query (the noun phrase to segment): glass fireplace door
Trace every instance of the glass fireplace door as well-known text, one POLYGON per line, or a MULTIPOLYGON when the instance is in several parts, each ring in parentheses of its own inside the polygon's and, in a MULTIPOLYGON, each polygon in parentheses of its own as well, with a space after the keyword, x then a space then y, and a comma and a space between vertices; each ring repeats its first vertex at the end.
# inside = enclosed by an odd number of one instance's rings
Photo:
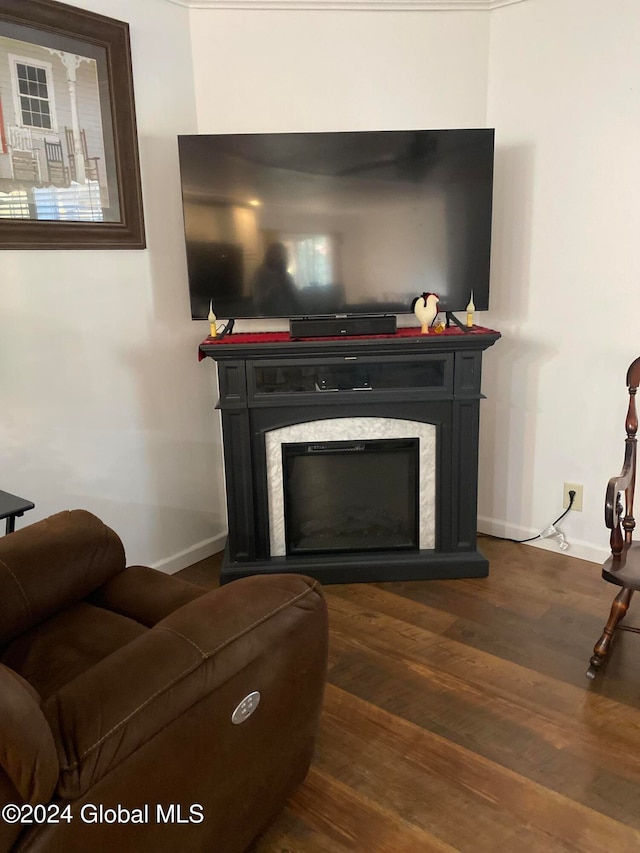
POLYGON ((415 438, 354 441, 332 441, 320 443, 291 443, 282 445, 284 488, 285 533, 287 554, 340 553, 401 549, 418 549, 418 516, 419 440, 415 438))

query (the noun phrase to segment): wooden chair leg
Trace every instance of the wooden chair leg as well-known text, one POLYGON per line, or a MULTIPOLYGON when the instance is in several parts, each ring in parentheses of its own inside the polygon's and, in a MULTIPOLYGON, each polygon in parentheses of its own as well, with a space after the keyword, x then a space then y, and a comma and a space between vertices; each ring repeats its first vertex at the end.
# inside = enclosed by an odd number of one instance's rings
POLYGON ((590 665, 586 674, 588 678, 593 679, 604 661, 608 653, 618 624, 626 614, 633 594, 633 590, 629 588, 623 587, 615 598, 612 605, 609 618, 602 635, 594 646, 594 653, 590 660, 590 665))

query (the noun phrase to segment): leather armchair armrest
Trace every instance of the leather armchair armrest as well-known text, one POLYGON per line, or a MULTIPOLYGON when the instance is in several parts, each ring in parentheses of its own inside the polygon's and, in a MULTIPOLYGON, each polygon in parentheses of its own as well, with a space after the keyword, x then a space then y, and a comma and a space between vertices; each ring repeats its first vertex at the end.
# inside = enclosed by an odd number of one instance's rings
POLYGON ((2 698, 0 705, 0 764, 18 792, 25 801, 32 804, 48 802, 58 782, 59 765, 53 735, 40 706, 39 697, 26 681, 6 666, 0 664, 0 694, 2 698))
POLYGON ((233 678, 236 673, 261 658, 266 670, 278 671, 277 660, 281 648, 301 649, 295 679, 304 679, 308 671, 316 682, 325 678, 327 621, 326 608, 318 583, 297 575, 252 576, 207 593, 182 607, 135 640, 107 657, 52 696, 43 707, 56 739, 61 770, 58 794, 70 798, 82 796, 89 788, 187 710, 233 678), (307 638, 312 648, 302 653, 307 638))

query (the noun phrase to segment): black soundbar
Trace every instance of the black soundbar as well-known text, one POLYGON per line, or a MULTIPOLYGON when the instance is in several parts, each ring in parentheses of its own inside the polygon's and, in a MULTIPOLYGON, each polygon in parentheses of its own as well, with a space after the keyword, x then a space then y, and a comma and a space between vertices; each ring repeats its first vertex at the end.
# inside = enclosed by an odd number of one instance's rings
POLYGON ((396 315, 362 316, 303 318, 290 320, 290 337, 295 338, 358 336, 396 334, 396 315))

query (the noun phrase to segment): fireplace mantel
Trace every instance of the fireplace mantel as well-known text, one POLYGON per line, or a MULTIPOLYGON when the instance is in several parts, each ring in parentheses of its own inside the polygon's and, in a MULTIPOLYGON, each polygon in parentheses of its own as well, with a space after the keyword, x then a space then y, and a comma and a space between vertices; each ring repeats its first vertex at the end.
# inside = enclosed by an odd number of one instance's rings
POLYGON ((300 572, 330 583, 486 576, 489 564, 476 544, 478 438, 482 353, 501 337, 497 331, 474 326, 468 333, 453 326, 441 334, 421 335, 419 329, 401 329, 389 336, 294 340, 286 333, 234 334, 221 339, 206 339, 200 346, 200 358, 214 358, 218 367, 225 465, 229 533, 220 581, 225 582, 254 573, 300 572), (308 424, 312 441, 315 423, 344 418, 345 425, 364 419, 387 419, 416 425, 416 437, 426 424, 435 428, 435 547, 400 551, 377 551, 318 554, 272 554, 268 478, 277 467, 267 463, 267 436, 288 426, 308 424))

